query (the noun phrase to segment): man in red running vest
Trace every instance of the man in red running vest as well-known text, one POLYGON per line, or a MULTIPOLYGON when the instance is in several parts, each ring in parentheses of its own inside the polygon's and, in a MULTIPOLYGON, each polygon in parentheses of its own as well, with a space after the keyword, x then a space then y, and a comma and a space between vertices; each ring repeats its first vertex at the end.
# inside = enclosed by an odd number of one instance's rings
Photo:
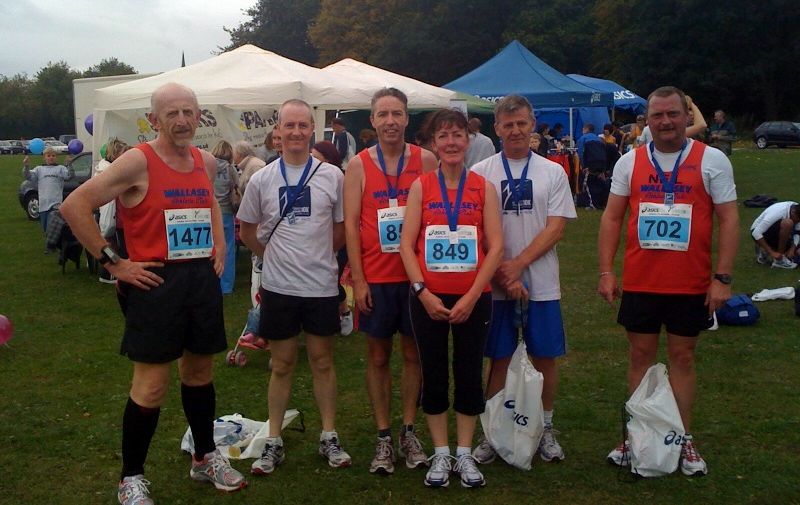
MULTIPOLYGON (((731 296, 731 274, 738 244, 739 222, 731 163, 721 151, 686 137, 688 114, 684 93, 675 87, 662 87, 651 93, 648 99, 647 122, 654 140, 624 155, 615 165, 610 197, 601 221, 598 243, 599 255, 599 276, 598 293, 610 304, 621 295, 618 322, 626 328, 629 344, 628 389, 633 392, 656 359, 661 328, 666 327, 670 381, 686 433, 682 447, 680 467, 684 475, 705 475, 708 467, 693 445, 691 426, 696 378, 694 364, 695 349, 700 331, 709 327, 709 316, 731 296), (621 292, 614 270, 614 257, 619 245, 625 212, 629 212, 621 292), (711 252, 714 215, 718 220, 718 247, 716 264, 712 270, 711 252)), ((618 465, 627 463, 628 441, 624 441, 608 455, 609 461, 618 465)))
POLYGON ((407 97, 396 88, 384 88, 373 94, 370 120, 377 133, 379 144, 362 151, 348 163, 344 183, 344 209, 347 249, 354 285, 354 298, 360 313, 360 329, 366 333, 368 346, 367 387, 378 430, 375 456, 370 467, 370 473, 393 474, 395 457, 391 436, 391 371, 389 366, 394 333, 400 333, 403 364, 401 382, 403 426, 400 435, 400 453, 405 456, 408 468, 425 465, 427 461, 413 429, 421 381, 419 359, 408 312, 409 283, 399 252, 400 235, 408 192, 411 185, 421 174, 435 169, 437 163, 434 155, 429 151, 405 142, 405 129, 408 124, 407 97))
POLYGON ((93 178, 70 195, 61 208, 63 216, 80 242, 117 279, 120 301, 126 321, 121 350, 133 363, 132 386, 122 422, 122 472, 118 490, 118 501, 124 505, 152 505, 144 474, 144 463, 171 378, 171 364, 178 359, 183 408, 192 432, 195 448, 190 474, 191 479, 210 482, 220 490, 234 491, 247 485, 244 478, 215 447, 213 436, 215 413, 215 392, 213 382, 213 354, 225 350, 226 344, 219 277, 224 268, 225 244, 220 209, 214 197, 212 183, 216 173, 214 156, 191 145, 201 116, 194 91, 173 82, 159 87, 152 95, 149 119, 158 134, 156 139, 129 150, 112 163, 112 168, 93 178), (118 199, 117 212, 124 216, 129 259, 120 258, 101 235, 93 216, 92 210, 114 199, 118 199))

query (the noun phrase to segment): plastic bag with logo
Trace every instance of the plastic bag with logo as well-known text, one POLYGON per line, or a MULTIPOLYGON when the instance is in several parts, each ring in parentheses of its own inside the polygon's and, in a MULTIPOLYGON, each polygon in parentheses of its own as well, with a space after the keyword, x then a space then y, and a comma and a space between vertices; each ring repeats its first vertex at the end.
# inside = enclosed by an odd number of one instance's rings
POLYGON ((669 380, 665 364, 657 363, 649 368, 642 380, 626 404, 626 409, 630 417, 627 423, 628 438, 631 446, 631 472, 644 477, 657 477, 673 473, 678 467, 685 431, 669 380))
POLYGON ((487 401, 484 413, 480 415, 484 433, 491 445, 507 463, 523 470, 530 470, 533 456, 537 450, 544 427, 543 410, 541 398, 543 383, 543 376, 532 364, 529 360, 524 342, 520 342, 517 347, 509 365, 504 388, 487 401))

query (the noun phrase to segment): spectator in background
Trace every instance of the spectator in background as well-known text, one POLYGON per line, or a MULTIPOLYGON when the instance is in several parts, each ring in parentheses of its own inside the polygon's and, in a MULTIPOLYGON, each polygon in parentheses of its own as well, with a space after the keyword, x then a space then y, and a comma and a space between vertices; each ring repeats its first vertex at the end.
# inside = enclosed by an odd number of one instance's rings
POLYGON ((729 120, 727 120, 725 114, 721 109, 714 112, 714 121, 709 128, 709 145, 717 148, 729 156, 732 154, 732 141, 735 140, 736 132, 734 124, 729 120))
POLYGON ((794 269, 798 265, 790 259, 795 256, 796 247, 791 237, 798 231, 798 223, 800 223, 800 205, 793 201, 785 201, 776 203, 766 208, 756 219, 750 227, 751 235, 756 244, 756 260, 758 264, 766 264, 771 262, 772 268, 794 269))
POLYGON ((234 156, 232 147, 226 140, 220 140, 211 151, 216 161, 216 175, 214 181, 214 191, 215 197, 220 207, 226 246, 226 253, 223 274, 220 278, 220 286, 223 295, 232 293, 234 288, 236 255, 235 230, 234 216, 242 197, 238 190, 239 178, 237 171, 232 164, 234 156))
POLYGON ((531 151, 543 157, 547 158, 548 145, 540 133, 532 133, 529 145, 531 151))
POLYGON ((623 147, 623 142, 625 134, 621 129, 622 124, 618 121, 612 122, 612 134, 615 140, 616 145, 620 153, 623 147))
POLYGON ((336 117, 331 120, 331 127, 333 131, 332 143, 336 146, 343 164, 346 165, 350 158, 354 156, 356 152, 356 145, 354 137, 346 130, 346 126, 344 120, 338 117, 336 117))
POLYGON ((364 149, 372 147, 378 143, 377 136, 375 131, 371 129, 362 129, 359 135, 361 141, 364 149))
POLYGON ((692 138, 696 140, 703 140, 707 129, 707 124, 701 112, 690 96, 686 95, 686 100, 689 111, 689 125, 686 130, 686 135, 688 138, 692 138))
POLYGON ((273 143, 273 132, 269 131, 266 136, 263 144, 255 149, 255 156, 264 161, 272 159, 277 153, 273 143))
POLYGON ((465 160, 467 168, 471 167, 476 163, 494 155, 496 151, 495 147, 491 139, 480 131, 482 124, 479 118, 474 117, 469 120, 469 129, 470 141, 465 160))
POLYGON ((602 143, 603 141, 595 132, 595 126, 591 123, 585 123, 582 129, 582 134, 577 143, 577 151, 582 165, 586 165, 584 154, 586 145, 589 142, 598 142, 602 143))
POLYGON ((638 139, 642 134, 646 125, 645 116, 641 114, 636 117, 636 121, 628 133, 624 136, 623 143, 623 151, 626 152, 631 149, 639 146, 638 139))
POLYGON ((250 179, 255 173, 266 165, 264 161, 259 158, 255 155, 253 147, 247 141, 237 141, 233 148, 233 162, 236 166, 239 172, 239 192, 243 197, 247 185, 250 179))
POLYGON ((603 127, 603 133, 599 136, 605 143, 610 144, 615 144, 616 140, 613 134, 613 130, 614 128, 612 124, 605 124, 603 127))
MULTIPOLYGON (((48 147, 42 152, 45 164, 29 169, 29 156, 25 156, 23 160, 23 172, 26 179, 37 184, 39 207, 39 218, 43 231, 47 231, 48 216, 51 210, 61 205, 63 198, 63 182, 73 177, 74 173, 71 169, 57 163, 57 153, 52 147, 48 147)), ((45 246, 45 254, 49 254, 49 249, 45 246)))
POLYGON ((272 131, 272 147, 275 153, 266 160, 265 163, 268 164, 278 159, 282 154, 282 137, 281 132, 279 128, 279 124, 276 124, 272 131))
MULTIPOLYGON (((119 253, 121 257, 127 258, 127 252, 124 246, 124 234, 122 222, 118 217, 116 211, 116 200, 112 200, 99 209, 100 216, 99 223, 101 233, 119 253)), ((93 176, 100 174, 115 160, 131 147, 114 136, 107 144, 106 156, 100 160, 94 170, 93 176)), ((99 267, 99 281, 103 283, 116 284, 116 278, 101 265, 99 267)))
POLYGON ((560 123, 555 123, 551 131, 551 135, 554 140, 560 140, 563 136, 563 125, 560 123))

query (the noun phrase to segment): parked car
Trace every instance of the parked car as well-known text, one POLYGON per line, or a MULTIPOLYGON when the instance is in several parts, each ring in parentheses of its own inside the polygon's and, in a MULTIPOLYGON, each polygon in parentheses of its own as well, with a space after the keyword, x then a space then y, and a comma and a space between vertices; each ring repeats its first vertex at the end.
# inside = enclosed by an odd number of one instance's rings
POLYGON ((45 140, 45 147, 52 147, 58 153, 68 153, 68 146, 62 142, 55 140, 45 140))
POLYGON ((775 145, 781 147, 800 145, 800 123, 785 121, 769 121, 761 124, 755 130, 753 136, 756 146, 760 149, 765 149, 771 145, 775 145))
MULTIPOLYGON (((64 164, 69 168, 70 166, 74 171, 74 176, 70 179, 64 182, 63 194, 64 198, 91 177, 92 169, 92 152, 83 152, 64 164)), ((39 215, 38 200, 38 184, 24 179, 19 188, 18 195, 20 204, 29 219, 34 220, 38 219, 39 215)))
POLYGON ((62 143, 68 145, 70 141, 77 138, 77 136, 73 134, 63 134, 59 136, 58 140, 62 143))
POLYGON ((27 150, 25 145, 24 145, 22 141, 18 140, 8 140, 12 145, 13 154, 27 154, 27 150))
POLYGON ((0 154, 25 154, 25 149, 21 142, 17 140, 0 140, 0 154))
POLYGON ((12 154, 12 144, 8 141, 4 140, 0 140, 0 154, 12 154))

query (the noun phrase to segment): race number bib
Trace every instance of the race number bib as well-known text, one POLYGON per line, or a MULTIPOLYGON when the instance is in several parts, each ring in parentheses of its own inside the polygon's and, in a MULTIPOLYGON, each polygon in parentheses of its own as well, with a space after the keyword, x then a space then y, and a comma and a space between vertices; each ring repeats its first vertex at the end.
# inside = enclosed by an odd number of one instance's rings
POLYGON ((689 246, 692 214, 692 204, 684 204, 667 205, 649 202, 641 202, 639 207, 638 228, 639 246, 644 249, 663 249, 677 251, 687 251, 689 246))
POLYGON ((211 229, 211 210, 207 208, 190 208, 188 209, 169 209, 164 211, 166 227, 168 260, 203 258, 211 256, 213 244, 211 229))
POLYGON ((477 264, 478 252, 477 229, 475 225, 459 225, 456 232, 452 236, 448 225, 430 225, 425 228, 425 257, 427 270, 433 272, 463 272, 476 270, 477 264))
POLYGON ((386 253, 395 253, 399 252, 400 237, 405 211, 405 207, 396 206, 377 210, 378 222, 378 229, 381 248, 381 252, 386 253))

